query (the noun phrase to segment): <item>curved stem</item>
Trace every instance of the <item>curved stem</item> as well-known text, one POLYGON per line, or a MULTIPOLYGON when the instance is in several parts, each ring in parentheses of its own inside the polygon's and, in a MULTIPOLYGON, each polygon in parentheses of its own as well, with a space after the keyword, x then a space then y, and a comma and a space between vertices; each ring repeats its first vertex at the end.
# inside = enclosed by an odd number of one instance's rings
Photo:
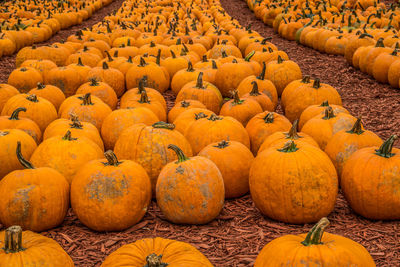
POLYGON ((24 107, 20 107, 16 109, 15 109, 11 115, 9 119, 10 120, 19 120, 19 114, 21 111, 26 112, 26 108, 24 107))
POLYGON ((252 51, 245 57, 245 61, 249 62, 252 57, 254 56, 255 52, 254 50, 252 51))
POLYGON ((91 94, 89 93, 86 94, 81 97, 77 97, 83 101, 81 105, 93 105, 91 98, 91 94))
POLYGON ((143 266, 146 267, 165 267, 169 265, 167 263, 163 263, 162 260, 163 255, 162 254, 158 256, 154 253, 152 253, 146 257, 146 265, 143 266))
POLYGON ((261 95, 261 94, 258 89, 258 85, 256 81, 252 81, 251 84, 253 85, 252 89, 249 94, 251 96, 257 96, 261 95))
POLYGON ((24 158, 21 152, 21 142, 19 141, 17 142, 16 155, 18 160, 23 167, 27 169, 35 169, 35 167, 29 161, 24 158))
POLYGON ((286 153, 289 153, 297 151, 298 149, 294 141, 293 140, 286 142, 282 149, 277 149, 278 151, 286 153))
POLYGON ((196 88, 203 89, 204 89, 203 80, 203 72, 200 72, 197 79, 196 88))
POLYGON ((274 114, 273 112, 269 112, 263 119, 265 123, 273 123, 274 121, 274 114))
POLYGON ((322 244, 321 240, 325 229, 330 223, 328 219, 325 217, 323 217, 318 223, 313 226, 307 235, 304 241, 300 242, 305 246, 316 245, 322 244))
POLYGON ((298 124, 298 120, 295 120, 293 123, 292 127, 291 128, 287 134, 286 133, 286 138, 289 139, 297 140, 298 139, 303 137, 299 135, 298 134, 297 130, 298 124))
POLYGON ((355 123, 352 128, 352 129, 346 132, 352 134, 356 134, 360 135, 360 134, 364 133, 364 130, 362 130, 362 125, 361 118, 357 118, 356 122, 355 123))
POLYGON ((108 166, 112 166, 117 167, 117 166, 122 163, 118 161, 117 157, 113 151, 111 150, 109 150, 105 152, 104 155, 107 160, 107 162, 102 164, 108 166))
POLYGON ((160 121, 155 123, 151 126, 154 128, 167 129, 171 130, 175 129, 175 125, 171 123, 167 123, 162 121, 160 121))
POLYGON ((380 156, 382 157, 389 158, 395 155, 395 153, 392 153, 392 150, 394 142, 398 139, 398 137, 397 135, 393 135, 387 139, 381 146, 379 149, 377 149, 375 154, 380 156))
POLYGON ((22 228, 19 226, 11 226, 5 230, 5 234, 4 247, 3 249, 6 254, 11 253, 17 253, 25 250, 26 249, 22 247, 22 228))
POLYGON ((173 144, 169 144, 168 146, 168 150, 169 149, 173 150, 176 154, 178 158, 178 163, 179 163, 189 160, 189 159, 183 152, 179 147, 173 144))
POLYGON ((141 96, 139 101, 137 102, 142 103, 150 103, 150 101, 148 97, 147 93, 145 90, 141 92, 141 96))
POLYGON ((265 62, 263 62, 263 66, 262 70, 260 74, 257 78, 257 79, 262 80, 266 79, 265 78, 266 66, 265 62))

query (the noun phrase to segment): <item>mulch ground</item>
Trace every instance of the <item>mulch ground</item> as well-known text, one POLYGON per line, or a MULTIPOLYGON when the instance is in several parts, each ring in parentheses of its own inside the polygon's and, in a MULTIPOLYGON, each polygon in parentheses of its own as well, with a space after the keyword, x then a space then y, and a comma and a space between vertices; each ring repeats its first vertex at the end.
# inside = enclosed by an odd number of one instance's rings
MULTIPOLYGON (((149 211, 141 222, 126 231, 111 233, 95 233, 82 224, 70 210, 63 224, 59 227, 43 234, 58 241, 71 256, 77 266, 99 266, 106 256, 123 245, 147 237, 161 237, 174 239, 191 243, 207 256, 215 266, 252 266, 256 257, 263 246, 275 238, 288 234, 306 233, 312 225, 292 225, 277 222, 262 216, 253 204, 250 195, 241 198, 227 201, 220 216, 210 224, 199 226, 186 226, 170 224, 164 217, 154 201, 150 206, 149 211)), ((329 56, 285 40, 274 34, 272 30, 256 19, 242 0, 221 0, 224 7, 230 15, 239 20, 243 26, 252 23, 253 29, 265 36, 271 36, 274 44, 288 53, 291 58, 300 65, 304 73, 320 78, 338 89, 343 99, 344 105, 353 115, 361 115, 367 128, 373 130, 383 138, 387 138, 391 133, 399 133, 400 125, 400 91, 379 83, 349 66, 342 57, 329 56)), ((334 212, 328 217, 331 223, 327 231, 350 238, 366 247, 379 267, 400 266, 400 223, 396 221, 389 222, 371 221, 354 214, 341 194, 339 194, 334 212)), ((169 91, 165 94, 169 107, 173 106, 174 95, 169 91)), ((0 82, 6 81, 7 76, 1 73, 0 82)), ((9 73, 11 67, 5 68, 9 73)), ((2 59, 0 65, 4 68, 2 59)))

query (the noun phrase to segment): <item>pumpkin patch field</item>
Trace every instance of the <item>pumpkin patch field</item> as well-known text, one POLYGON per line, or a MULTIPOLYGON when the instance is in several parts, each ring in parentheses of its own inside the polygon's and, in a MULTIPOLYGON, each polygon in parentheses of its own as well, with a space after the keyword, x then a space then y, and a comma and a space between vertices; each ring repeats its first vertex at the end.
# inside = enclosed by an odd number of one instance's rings
POLYGON ((44 1, 19 0, 0 3, 0 145, 0 266, 97 266, 108 267, 127 266, 166 267, 240 266, 273 267, 284 266, 363 267, 400 266, 400 132, 399 50, 400 8, 398 3, 363 0, 349 1, 290 0, 186 0, 44 1))

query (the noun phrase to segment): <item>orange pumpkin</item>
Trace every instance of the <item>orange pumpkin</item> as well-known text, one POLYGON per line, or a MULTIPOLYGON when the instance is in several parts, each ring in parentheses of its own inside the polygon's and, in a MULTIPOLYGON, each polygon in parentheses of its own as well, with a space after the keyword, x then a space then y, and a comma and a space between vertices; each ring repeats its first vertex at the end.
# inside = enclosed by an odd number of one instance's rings
POLYGON ((86 80, 89 81, 94 78, 98 81, 103 82, 109 85, 115 92, 117 96, 117 97, 121 97, 123 94, 125 90, 125 77, 123 73, 117 69, 113 68, 110 68, 106 62, 104 62, 102 67, 97 67, 93 68, 89 71, 87 75, 86 80))
POLYGON ((53 104, 56 109, 57 110, 58 110, 61 104, 65 99, 65 96, 63 92, 58 87, 51 85, 46 85, 39 83, 38 83, 36 88, 31 89, 28 93, 29 94, 33 94, 39 97, 41 97, 47 100, 53 104))
POLYGON ((150 100, 147 94, 146 90, 145 90, 141 92, 140 99, 135 98, 137 97, 131 98, 125 98, 120 104, 120 108, 124 109, 129 108, 146 108, 150 110, 156 115, 158 119, 162 121, 166 121, 167 116, 166 111, 162 103, 161 103, 157 100, 154 98, 156 100, 150 100))
POLYGON ((19 91, 14 87, 10 85, 6 84, 0 84, 0 114, 5 104, 8 100, 10 98, 15 95, 19 94, 19 91))
POLYGON ((117 96, 113 88, 106 83, 104 82, 100 82, 95 78, 90 78, 92 79, 88 82, 83 84, 77 89, 76 94, 80 94, 84 95, 88 93, 99 98, 105 103, 113 110, 116 108, 117 104, 118 101, 117 96))
POLYGON ((177 117, 185 111, 194 108, 206 108, 206 106, 202 103, 200 101, 188 99, 189 100, 184 100, 176 103, 171 109, 168 114, 168 121, 172 123, 177 117))
POLYGON ((189 61, 187 61, 187 67, 188 68, 177 71, 172 78, 171 83, 171 90, 175 93, 173 94, 178 95, 180 91, 184 86, 190 82, 195 81, 197 80, 200 73, 200 71, 195 69, 194 70, 192 63, 189 61))
POLYGON ((12 71, 8 78, 8 84, 14 87, 20 91, 20 92, 25 93, 32 89, 36 87, 37 83, 41 83, 43 82, 43 78, 39 71, 38 72, 35 68, 29 67, 21 67, 23 68, 16 69, 12 71))
POLYGON ((175 124, 175 129, 179 131, 180 133, 185 134, 186 130, 191 124, 197 120, 202 118, 212 116, 213 112, 207 109, 201 108, 194 108, 185 111, 176 118, 173 123, 175 124))

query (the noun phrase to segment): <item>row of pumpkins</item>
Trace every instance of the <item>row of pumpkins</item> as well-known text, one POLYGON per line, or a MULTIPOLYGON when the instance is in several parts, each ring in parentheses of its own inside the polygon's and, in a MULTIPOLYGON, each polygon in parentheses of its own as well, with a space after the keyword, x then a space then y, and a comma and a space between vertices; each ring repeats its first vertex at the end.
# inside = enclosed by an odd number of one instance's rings
MULTIPOLYGON (((305 261, 323 263, 325 257, 318 252, 309 256, 315 245, 331 248, 342 247, 336 256, 338 265, 376 266, 371 257, 361 245, 343 237, 322 233, 328 223, 325 217, 332 211, 336 201, 339 179, 347 200, 356 212, 371 219, 398 219, 396 212, 399 203, 393 182, 398 179, 399 151, 394 147, 395 135, 384 142, 372 132, 364 129, 360 120, 352 116, 341 105, 341 98, 332 86, 303 75, 298 65, 256 32, 242 27, 224 11, 218 0, 203 1, 133 0, 124 2, 120 9, 90 29, 84 29, 46 52, 49 47, 26 47, 17 54, 17 67, 9 77, 8 84, 0 84, 0 146, 6 148, 1 151, 0 172, 0 220, 8 229, 0 235, 6 235, 5 253, 0 252, 0 262, 12 252, 24 253, 22 248, 38 245, 23 240, 45 239, 29 231, 22 233, 21 228, 38 232, 53 228, 62 223, 70 203, 74 212, 82 223, 95 231, 119 231, 132 226, 142 219, 153 196, 167 220, 181 224, 205 224, 216 218, 222 210, 225 198, 241 197, 250 190, 254 203, 261 212, 272 219, 289 223, 318 222, 308 235, 281 237, 267 244, 256 261, 256 266, 279 266, 294 258, 293 252, 301 248, 304 254, 296 256, 291 265, 305 261), (176 105, 167 113, 166 101, 162 95, 169 87, 176 96, 176 105), (279 96, 286 116, 275 113, 279 96), (351 251, 352 257, 341 254, 342 249, 351 251), (282 243, 292 246, 287 251, 282 250, 282 243), (223 96, 233 98, 225 102, 223 96)), ((207 266, 212 265, 198 251, 179 242, 157 238, 144 240, 119 248, 102 265, 111 267, 127 261, 134 266, 166 266, 190 261, 190 266, 207 266)), ((61 266, 72 266, 72 261, 57 249, 44 258, 60 257, 61 266)), ((57 247, 56 243, 47 239, 42 243, 57 247)))
POLYGON ((84 1, 80 0, 68 1, 26 0, 18 0, 16 1, 3 1, 0 4, 0 57, 12 55, 24 47, 30 46, 35 43, 39 43, 49 39, 60 30, 79 24, 91 17, 97 10, 111 3, 113 0, 98 0, 84 1))
POLYGON ((309 1, 273 1, 261 1, 247 0, 248 4, 258 18, 271 27, 284 38, 294 41, 324 53, 344 56, 348 63, 373 77, 381 83, 389 83, 392 87, 399 88, 400 72, 400 59, 398 51, 400 43, 399 30, 400 11, 399 7, 393 4, 387 9, 384 4, 373 1, 348 1, 355 6, 342 5, 334 6, 331 2, 309 1))

